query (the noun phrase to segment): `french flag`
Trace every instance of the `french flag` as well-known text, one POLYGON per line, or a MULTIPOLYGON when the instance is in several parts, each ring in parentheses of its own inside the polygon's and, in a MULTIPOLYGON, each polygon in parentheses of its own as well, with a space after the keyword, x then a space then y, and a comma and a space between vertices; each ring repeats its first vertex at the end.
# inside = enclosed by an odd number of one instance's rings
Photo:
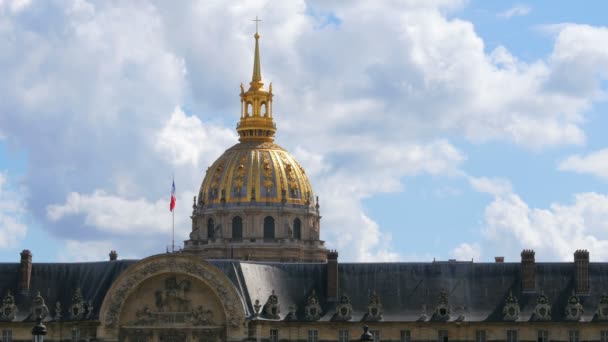
POLYGON ((170 207, 170 211, 173 211, 175 207, 176 201, 175 190, 176 192, 175 185, 174 181, 173 179, 172 186, 171 194, 170 207))

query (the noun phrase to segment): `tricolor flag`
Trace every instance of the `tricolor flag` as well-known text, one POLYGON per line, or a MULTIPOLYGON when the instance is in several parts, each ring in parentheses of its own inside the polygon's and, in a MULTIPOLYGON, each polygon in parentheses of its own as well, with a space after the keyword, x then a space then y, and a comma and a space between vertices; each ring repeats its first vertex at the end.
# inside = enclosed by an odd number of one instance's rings
POLYGON ((175 207, 176 200, 175 193, 175 184, 173 179, 171 194, 170 207, 170 211, 173 211, 175 207))

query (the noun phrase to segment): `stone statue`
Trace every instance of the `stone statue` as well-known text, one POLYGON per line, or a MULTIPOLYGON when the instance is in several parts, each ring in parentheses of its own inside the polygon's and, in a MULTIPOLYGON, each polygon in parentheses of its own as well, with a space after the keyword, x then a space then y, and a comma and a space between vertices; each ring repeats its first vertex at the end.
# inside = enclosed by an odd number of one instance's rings
POLYGON ((245 90, 244 92, 244 88, 243 83, 240 83, 241 94, 244 94, 245 90))
POLYGON ((289 238, 292 239, 293 239, 293 230, 289 224, 287 222, 286 224, 286 228, 288 235, 289 238))
POLYGON ((222 238, 222 224, 219 224, 215 226, 213 233, 213 237, 216 238, 222 238))

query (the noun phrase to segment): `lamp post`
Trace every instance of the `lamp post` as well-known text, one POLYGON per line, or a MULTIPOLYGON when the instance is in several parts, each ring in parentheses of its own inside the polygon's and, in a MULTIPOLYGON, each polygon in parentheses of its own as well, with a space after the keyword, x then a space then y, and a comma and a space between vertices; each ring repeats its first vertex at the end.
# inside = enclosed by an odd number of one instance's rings
POLYGON ((47 329, 46 329, 45 325, 42 324, 42 320, 41 316, 38 316, 37 320, 37 324, 32 328, 33 342, 43 342, 44 337, 47 333, 47 329))
POLYGON ((366 324, 363 328, 364 332, 361 336, 360 338, 360 342, 371 342, 375 339, 373 339, 373 335, 369 332, 369 328, 366 324))

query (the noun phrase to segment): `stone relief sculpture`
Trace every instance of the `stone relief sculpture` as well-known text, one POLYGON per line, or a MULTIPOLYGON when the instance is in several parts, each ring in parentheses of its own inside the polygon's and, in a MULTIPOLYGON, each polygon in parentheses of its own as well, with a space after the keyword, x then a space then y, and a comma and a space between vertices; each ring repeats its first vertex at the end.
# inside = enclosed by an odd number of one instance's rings
POLYGON ((580 304, 580 300, 573 290, 571 295, 568 300, 568 304, 566 305, 565 312, 566 319, 570 321, 579 321, 584 313, 584 307, 580 304))
POLYGON ((5 321, 10 321, 14 320, 18 311, 14 298, 10 292, 11 291, 7 291, 7 295, 3 298, 2 302, 2 306, 0 314, 0 318, 5 321))
POLYGON ((155 307, 151 309, 147 304, 136 311, 135 316, 135 321, 131 324, 141 326, 148 326, 172 323, 180 323, 185 324, 189 323, 194 326, 206 326, 215 324, 213 312, 209 309, 205 309, 202 304, 193 308, 191 300, 187 297, 192 285, 189 279, 179 280, 173 276, 165 279, 164 288, 160 290, 155 291, 155 307))
POLYGON ((508 321, 514 321, 518 319, 519 318, 520 310, 520 306, 519 306, 517 297, 514 296, 511 291, 510 291, 503 308, 503 320, 508 321))
POLYGON ((596 313, 596 319, 603 321, 607 321, 608 319, 608 294, 604 293, 603 293, 599 301, 598 307, 596 313))
POLYGON ((70 312, 70 318, 76 320, 80 320, 85 316, 86 312, 86 305, 79 287, 74 290, 72 297, 72 301, 69 312, 70 312))
POLYGON ((437 304, 435 308, 434 317, 435 319, 445 321, 449 320, 450 316, 450 307, 448 299, 448 294, 446 290, 442 289, 439 294, 439 296, 437 304))
POLYGON ((546 321, 551 319, 551 306, 549 303, 548 297, 541 292, 538 298, 537 299, 537 303, 534 310, 533 319, 535 320, 546 321))
POLYGON ((41 295, 39 290, 37 294, 33 300, 32 304, 31 313, 31 318, 33 319, 37 319, 35 318, 40 317, 43 319, 47 317, 49 313, 49 311, 45 303, 44 299, 41 295))
POLYGON ((352 317, 352 305, 350 301, 350 299, 346 294, 342 294, 342 295, 336 308, 336 312, 334 316, 334 320, 343 321, 347 321, 351 319, 352 317))
POLYGON ((201 304, 197 308, 192 311, 191 319, 192 325, 197 326, 201 326, 214 325, 214 320, 213 313, 210 309, 205 310, 201 304))
POLYGON ((321 314, 321 310, 322 310, 317 297, 315 290, 313 289, 307 300, 307 304, 305 307, 305 320, 310 321, 316 321, 320 319, 321 314))
POLYGON ((368 305, 368 311, 363 320, 370 321, 378 321, 383 319, 383 313, 382 304, 378 295, 373 291, 370 295, 368 305))
POLYGON ((186 312, 191 310, 190 301, 185 294, 190 290, 191 284, 189 280, 184 280, 178 281, 176 277, 170 277, 165 280, 165 288, 162 290, 157 290, 155 293, 157 309, 161 312, 186 312))
POLYGON ((117 284, 115 289, 111 292, 111 298, 107 305, 100 314, 104 316, 104 325, 107 327, 116 327, 123 304, 127 298, 138 284, 147 278, 161 272, 181 272, 202 278, 208 285, 212 287, 222 303, 226 312, 227 324, 231 327, 238 327, 242 321, 243 313, 238 296, 234 292, 227 289, 221 281, 215 271, 209 269, 199 262, 195 262, 189 258, 175 257, 177 259, 169 260, 164 259, 151 261, 147 264, 131 272, 127 277, 117 284))
POLYGON ((272 292, 268 299, 263 308, 262 315, 264 318, 271 319, 280 319, 280 309, 278 297, 276 295, 274 290, 272 290, 272 292))

